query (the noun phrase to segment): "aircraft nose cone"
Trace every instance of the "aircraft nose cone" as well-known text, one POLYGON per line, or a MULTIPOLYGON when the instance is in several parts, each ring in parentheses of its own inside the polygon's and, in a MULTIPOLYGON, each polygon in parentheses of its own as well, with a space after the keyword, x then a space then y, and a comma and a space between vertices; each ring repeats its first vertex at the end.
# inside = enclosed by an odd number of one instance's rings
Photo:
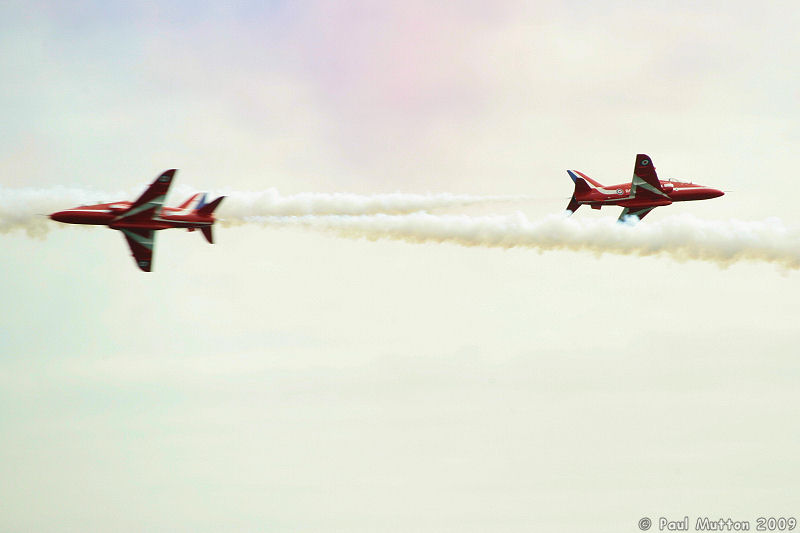
POLYGON ((725 194, 723 191, 715 189, 709 189, 710 198, 714 198, 722 196, 725 194))
POLYGON ((60 211, 62 212, 56 212, 49 215, 49 219, 59 222, 67 222, 66 218, 68 216, 66 212, 60 211))

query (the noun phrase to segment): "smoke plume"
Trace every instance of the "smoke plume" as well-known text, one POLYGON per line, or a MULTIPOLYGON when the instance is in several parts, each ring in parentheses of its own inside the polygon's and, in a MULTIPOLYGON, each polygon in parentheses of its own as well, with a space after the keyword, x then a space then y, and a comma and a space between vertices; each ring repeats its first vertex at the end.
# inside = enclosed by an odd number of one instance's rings
MULTIPOLYGON (((475 204, 525 200, 526 196, 479 196, 444 193, 417 194, 395 193, 364 195, 345 193, 303 193, 283 196, 275 188, 262 191, 209 193, 209 200, 224 194, 226 198, 217 213, 217 217, 230 224, 241 223, 248 217, 259 216, 348 215, 364 215, 380 213, 393 214, 411 213, 442 208, 463 206, 475 204)), ((81 205, 136 199, 142 191, 109 193, 82 189, 57 187, 48 189, 0 189, 0 233, 21 229, 32 236, 42 236, 54 225, 43 215, 81 205)), ((196 192, 185 185, 177 186, 168 205, 179 205, 180 201, 196 192)))
MULTIPOLYGON (((772 262, 788 269, 800 269, 800 228, 788 227, 776 218, 759 221, 723 220, 702 220, 687 214, 639 223, 620 224, 612 217, 600 219, 553 215, 532 221, 522 214, 499 216, 476 216, 428 213, 436 209, 492 202, 509 202, 531 199, 524 196, 478 196, 447 194, 408 194, 400 193, 365 195, 342 193, 306 193, 283 196, 275 188, 263 191, 222 193, 228 196, 217 214, 227 223, 253 222, 275 227, 296 226, 333 232, 346 237, 372 240, 391 239, 417 243, 451 243, 467 246, 506 248, 522 247, 540 250, 568 250, 643 256, 665 255, 679 261, 692 260, 710 261, 725 266, 744 260, 772 262)), ((138 197, 137 193, 118 192, 113 194, 81 189, 57 187, 48 189, 0 189, 0 233, 21 229, 32 236, 41 236, 57 225, 43 215, 72 207, 138 197)), ((176 188, 175 196, 182 198, 194 192, 185 186, 176 188)))
POLYGON ((414 194, 404 193, 390 193, 367 195, 347 193, 305 193, 283 196, 275 189, 253 192, 226 192, 226 198, 220 208, 219 217, 229 222, 242 222, 246 217, 259 216, 347 215, 400 214, 427 211, 434 209, 495 202, 510 202, 530 199, 525 196, 484 196, 462 195, 447 193, 414 194))
POLYGON ((642 256, 668 256, 679 261, 694 260, 707 261, 726 266, 741 261, 761 261, 773 263, 789 269, 800 269, 800 229, 786 227, 779 219, 773 218, 762 221, 744 221, 736 220, 716 221, 704 220, 688 215, 675 216, 656 221, 619 223, 614 218, 594 219, 553 215, 532 221, 520 213, 509 216, 440 215, 418 213, 406 215, 267 217, 254 217, 248 221, 275 227, 296 226, 334 232, 345 237, 373 240, 390 239, 416 243, 452 243, 464 246, 507 248, 521 247, 539 250, 567 250, 642 256))

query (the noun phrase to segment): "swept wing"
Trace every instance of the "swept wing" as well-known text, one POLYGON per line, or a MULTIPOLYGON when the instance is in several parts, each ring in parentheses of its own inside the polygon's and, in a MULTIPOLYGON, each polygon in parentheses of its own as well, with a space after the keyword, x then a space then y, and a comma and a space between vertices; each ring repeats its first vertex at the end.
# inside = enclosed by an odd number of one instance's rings
POLYGON ((137 265, 142 271, 150 272, 152 267, 152 259, 154 244, 155 231, 151 229, 137 228, 122 228, 120 230, 124 235, 137 265))
POLYGON ((129 209, 118 216, 114 221, 115 223, 119 222, 132 223, 152 220, 163 205, 168 191, 173 179, 176 169, 170 169, 161 174, 135 202, 131 205, 129 209))

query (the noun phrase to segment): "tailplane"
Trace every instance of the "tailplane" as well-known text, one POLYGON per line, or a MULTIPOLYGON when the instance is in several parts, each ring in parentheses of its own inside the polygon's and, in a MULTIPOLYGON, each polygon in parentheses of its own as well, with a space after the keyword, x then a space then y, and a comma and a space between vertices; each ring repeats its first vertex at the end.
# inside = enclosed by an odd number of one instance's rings
MULTIPOLYGON (((205 196, 204 194, 197 209, 197 214, 201 216, 212 217, 212 223, 213 225, 213 213, 225 197, 221 196, 209 203, 205 203, 205 196)), ((213 240, 212 225, 207 225, 200 228, 203 235, 210 244, 213 244, 213 240)))
POLYGON ((211 244, 213 244, 213 239, 212 226, 205 226, 201 228, 202 233, 206 240, 211 244))
POLYGON ((571 199, 566 209, 566 210, 570 212, 570 214, 574 213, 579 208, 581 204, 578 202, 574 196, 573 195, 571 199))
MULTIPOLYGON (((212 225, 213 221, 214 211, 225 198, 224 196, 221 196, 212 202, 206 204, 206 196, 204 195, 197 209, 197 214, 206 217, 212 217, 212 225)), ((210 244, 214 244, 214 235, 211 230, 211 226, 202 226, 199 230, 203 232, 203 235, 210 244)))

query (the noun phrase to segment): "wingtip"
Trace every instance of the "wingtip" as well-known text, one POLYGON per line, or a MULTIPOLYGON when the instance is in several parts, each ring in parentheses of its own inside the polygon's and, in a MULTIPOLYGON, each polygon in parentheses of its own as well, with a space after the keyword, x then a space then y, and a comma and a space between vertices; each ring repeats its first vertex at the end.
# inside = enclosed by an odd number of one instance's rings
POLYGON ((158 175, 158 176, 151 185, 152 186, 159 184, 165 184, 168 186, 172 182, 176 169, 170 169, 165 171, 158 175))
POLYGON ((161 173, 156 179, 153 183, 154 186, 157 183, 165 184, 168 186, 172 181, 177 170, 178 169, 170 169, 161 173))

